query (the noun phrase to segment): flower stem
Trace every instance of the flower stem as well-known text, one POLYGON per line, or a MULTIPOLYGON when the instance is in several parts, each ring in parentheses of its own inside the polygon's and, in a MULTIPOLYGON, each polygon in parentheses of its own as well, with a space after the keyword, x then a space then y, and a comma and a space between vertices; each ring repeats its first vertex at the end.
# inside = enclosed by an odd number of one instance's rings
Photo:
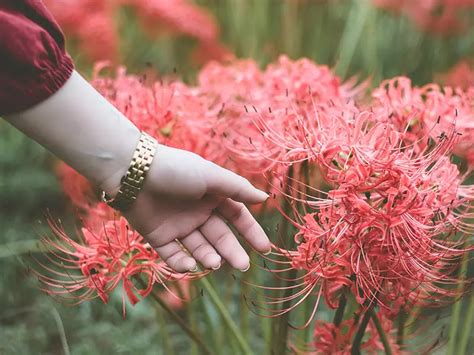
POLYGON ((407 318, 405 322, 406 328, 404 332, 406 334, 411 334, 412 332, 418 317, 421 312, 421 307, 416 305, 411 309, 409 313, 407 318))
POLYGON ((372 319, 374 323, 380 337, 380 339, 383 345, 386 355, 392 355, 392 351, 385 332, 382 327, 379 319, 376 313, 375 313, 372 308, 370 311, 372 319))
MULTIPOLYGON (((213 320, 208 307, 207 300, 202 296, 200 296, 198 300, 198 304, 200 309, 200 313, 203 315, 205 327, 206 327, 205 333, 209 334, 216 333, 215 331, 216 327, 213 320)), ((210 337, 212 342, 213 349, 221 349, 222 347, 219 342, 219 338, 220 338, 217 333, 215 336, 210 337)))
POLYGON ((348 16, 342 37, 339 46, 339 62, 336 68, 337 73, 343 78, 345 78, 349 69, 352 60, 357 49, 369 16, 371 8, 371 4, 366 0, 357 0, 352 2, 352 6, 348 16))
POLYGON ((468 308, 465 314, 467 315, 463 329, 461 333, 461 335, 458 348, 459 354, 466 354, 466 350, 468 341, 472 330, 473 317, 474 311, 474 294, 470 296, 468 308))
MULTIPOLYGON (((453 355, 458 354, 456 351, 456 336, 458 332, 458 326, 460 322, 461 311, 462 305, 462 298, 454 304, 453 309, 453 313, 451 318, 449 335, 448 340, 448 348, 446 354, 449 355, 453 355)), ((459 273, 461 279, 466 273, 469 258, 468 257, 468 253, 465 253, 463 256, 459 273)), ((464 286, 464 282, 460 282, 457 287, 460 292, 464 286)))
POLYGON ((357 332, 354 338, 352 345, 351 351, 351 355, 360 355, 361 353, 360 349, 362 342, 363 337, 364 337, 367 326, 371 317, 372 311, 372 310, 374 306, 373 304, 369 306, 363 317, 357 332))
MULTIPOLYGON (((191 329, 197 329, 197 323, 196 316, 193 305, 191 302, 186 302, 185 307, 186 305, 187 320, 190 325, 191 329)), ((195 343, 191 343, 191 349, 189 349, 189 353, 192 355, 197 355, 199 354, 199 350, 195 343)), ((191 287, 190 294, 190 299, 193 299, 193 290, 191 287)))
POLYGON ((244 354, 253 354, 253 352, 250 348, 248 344, 245 340, 234 321, 212 286, 206 278, 201 278, 199 282, 210 297, 212 301, 223 318, 224 321, 232 334, 236 340, 241 349, 244 354))
MULTIPOLYGON (((289 311, 279 317, 275 323, 272 332, 272 348, 271 350, 274 355, 286 354, 289 323, 289 311)), ((279 234, 280 241, 287 242, 288 240, 288 248, 292 247, 291 242, 292 238, 287 238, 290 230, 290 223, 286 217, 282 216, 281 227, 279 234)), ((276 282, 276 287, 288 286, 291 284, 291 281, 284 281, 284 279, 289 280, 296 278, 296 269, 292 269, 289 271, 284 273, 276 282)), ((289 168, 285 191, 286 194, 291 194, 291 185, 294 172, 293 165, 289 168)), ((284 201, 283 209, 285 213, 290 214, 291 207, 287 198, 284 201)), ((288 299, 291 295, 293 289, 286 287, 282 297, 288 299)), ((285 301, 281 306, 281 310, 287 309, 291 307, 291 301, 285 301)))
MULTIPOLYGON (((244 337, 248 339, 250 334, 249 329, 249 312, 245 312, 247 305, 244 297, 240 297, 240 325, 241 331, 244 337)), ((248 293, 250 288, 248 282, 253 279, 253 275, 255 271, 255 268, 251 268, 247 272, 243 274, 242 279, 243 282, 240 283, 241 287, 240 292, 241 295, 244 295, 248 293)), ((252 252, 251 250, 248 257, 252 258, 252 252)))
MULTIPOLYGON (((212 353, 202 339, 200 335, 193 331, 184 320, 167 305, 155 292, 151 292, 150 294, 152 297, 168 314, 181 328, 195 343, 199 348, 203 354, 212 354, 212 353)), ((140 283, 144 284, 143 280, 139 279, 140 283)))
POLYGON ((162 312, 162 309, 155 307, 155 311, 156 317, 157 318, 160 325, 161 331, 160 335, 163 342, 163 349, 165 353, 169 354, 174 353, 174 351, 170 341, 171 337, 170 336, 165 318, 162 312))
POLYGON ((400 310, 400 312, 398 316, 398 320, 397 339, 397 344, 401 346, 402 344, 403 346, 405 330, 406 322, 407 317, 405 312, 402 310, 400 310))
POLYGON ((60 339, 63 350, 64 355, 70 355, 69 345, 68 344, 66 335, 63 323, 59 313, 55 307, 54 306, 50 309, 52 309, 52 314, 54 318, 57 325, 60 339))
POLYGON ((335 326, 335 327, 339 327, 342 322, 346 306, 347 302, 347 298, 345 292, 343 292, 340 297, 339 301, 339 305, 336 311, 333 322, 335 326))

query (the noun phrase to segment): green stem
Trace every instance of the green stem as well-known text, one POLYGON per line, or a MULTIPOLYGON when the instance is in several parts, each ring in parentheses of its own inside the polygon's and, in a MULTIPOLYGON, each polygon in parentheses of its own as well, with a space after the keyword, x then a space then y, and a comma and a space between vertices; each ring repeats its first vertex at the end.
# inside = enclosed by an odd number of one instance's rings
POLYGON ((372 313, 373 305, 371 305, 367 310, 364 315, 361 322, 353 341, 351 351, 351 355, 360 355, 361 353, 360 349, 364 335, 372 313))
POLYGON ((346 306, 347 302, 347 298, 345 292, 343 292, 340 297, 339 301, 339 305, 336 311, 333 322, 335 326, 335 327, 339 327, 342 322, 346 306))
POLYGON ((163 314, 161 307, 159 310, 156 306, 155 310, 156 318, 158 318, 158 321, 160 325, 160 338, 162 339, 163 343, 163 350, 164 350, 166 354, 170 354, 174 353, 170 340, 171 338, 168 331, 168 327, 163 314))
MULTIPOLYGON (((309 298, 304 302, 303 311, 303 316, 305 320, 309 319, 313 310, 313 308, 309 298)), ((305 344, 310 342, 311 341, 312 331, 312 327, 308 325, 304 330, 303 335, 303 340, 305 344)))
POLYGON ((233 320, 231 315, 229 313, 212 286, 206 278, 199 279, 199 281, 206 293, 209 294, 211 300, 214 304, 221 315, 224 321, 232 334, 239 345, 244 354, 253 354, 253 352, 250 348, 247 342, 246 342, 239 329, 233 320))
MULTIPOLYGON (((186 308, 187 318, 191 329, 197 329, 197 323, 196 316, 194 310, 193 304, 190 302, 186 302, 186 308)), ((199 350, 194 342, 192 342, 191 345, 190 354, 194 355, 198 355, 199 354, 199 350)), ((190 294, 190 299, 193 299, 193 290, 191 287, 190 294)), ((182 293, 181 295, 180 293, 180 297, 183 297, 182 293)))
POLYGON ((302 18, 298 16, 298 10, 299 4, 295 1, 285 1, 281 6, 283 25, 282 23, 283 30, 282 43, 283 41, 284 52, 291 57, 297 57, 298 53, 297 52, 301 49, 301 45, 300 41, 301 37, 301 26, 298 26, 298 22, 302 18))
MULTIPOLYGON (((453 309, 453 313, 451 318, 449 335, 448 340, 448 348, 446 354, 449 355, 457 355, 456 348, 457 343, 456 342, 456 336, 458 333, 458 326, 460 322, 461 311, 462 305, 462 298, 454 304, 453 309)), ((468 261, 468 253, 464 253, 461 266, 459 273, 461 279, 466 273, 468 261)), ((464 282, 460 282, 457 286, 459 293, 464 286, 464 282)))
POLYGON ((466 354, 466 350, 469 338, 471 334, 472 328, 474 309, 474 294, 470 296, 468 308, 465 314, 466 314, 466 320, 462 330, 458 348, 458 352, 460 355, 462 354, 466 354))
POLYGON ((415 306, 411 311, 409 314, 409 315, 405 322, 406 328, 407 329, 403 332, 406 334, 411 334, 415 324, 418 316, 421 311, 421 309, 419 306, 415 306))
MULTIPOLYGON (((288 333, 289 323, 289 311, 278 318, 274 325, 272 337, 272 354, 277 355, 284 354, 286 353, 288 333)), ((290 224, 286 217, 282 216, 281 227, 279 234, 279 237, 281 241, 289 243, 288 248, 292 246, 288 237, 290 228, 290 224)), ((276 280, 276 288, 282 287, 282 285, 288 286, 292 281, 284 281, 283 279, 291 280, 296 277, 296 270, 292 268, 289 272, 283 273, 281 277, 276 280)), ((291 166, 288 173, 287 184, 285 188, 286 195, 291 195, 291 183, 294 172, 293 166, 291 166)), ((283 209, 288 215, 290 212, 290 204, 287 198, 284 201, 283 209)), ((293 291, 291 288, 286 288, 283 294, 283 298, 288 298, 293 291)), ((283 310, 291 307, 291 301, 289 300, 283 303, 280 309, 283 310)))
POLYGON ((52 307, 52 313, 54 318, 57 325, 60 338, 62 347, 63 349, 64 355, 70 355, 69 345, 68 344, 66 335, 63 323, 59 313, 55 307, 52 307))
MULTIPOLYGON (((227 305, 229 304, 233 304, 234 288, 237 284, 232 276, 231 278, 226 278, 226 282, 224 290, 224 295, 219 299, 223 299, 223 304, 227 305)), ((240 346, 236 343, 235 338, 231 338, 228 344, 231 349, 232 353, 237 353, 240 346)), ((221 337, 220 341, 222 345, 219 349, 221 349, 224 344, 227 340, 225 337, 226 333, 221 331, 221 337)), ((210 283, 211 287, 216 288, 214 280, 216 279, 208 277, 207 279, 210 283)))
MULTIPOLYGON (((277 334, 276 342, 274 342, 274 348, 273 350, 275 355, 286 354, 289 325, 289 320, 290 312, 287 312, 279 317, 277 325, 276 335, 277 334)), ((293 289, 287 287, 282 297, 287 299, 292 295, 293 289)), ((288 279, 294 279, 296 276, 296 270, 292 269, 285 277, 288 277, 288 279)), ((291 300, 288 300, 283 303, 281 308, 282 310, 287 309, 291 307, 291 300)))
POLYGON ((371 316, 379 335, 383 345, 386 355, 392 355, 392 351, 385 332, 382 327, 379 319, 376 313, 372 310, 370 310, 371 316))
MULTIPOLYGON (((263 317, 258 317, 260 321, 261 328, 262 330, 265 343, 270 354, 271 350, 271 346, 268 344, 272 344, 272 320, 271 318, 263 317)), ((264 304, 265 300, 265 299, 262 293, 258 292, 257 292, 256 296, 257 300, 260 304, 264 304)), ((263 284, 264 281, 261 273, 256 273, 256 284, 263 284)))
POLYGON ((402 344, 403 346, 405 329, 406 321, 406 313, 402 310, 400 310, 400 312, 398 316, 398 320, 397 339, 397 344, 401 346, 402 344))
POLYGON ((371 8, 371 4, 366 0, 356 0, 351 3, 353 3, 352 8, 347 19, 342 38, 341 38, 339 46, 339 62, 336 68, 337 73, 343 78, 345 78, 355 52, 357 48, 371 8))
POLYGON ((216 333, 216 328, 212 319, 210 312, 206 303, 206 299, 202 296, 200 296, 199 299, 200 313, 203 314, 205 326, 206 326, 206 333, 209 334, 215 334, 215 336, 210 337, 215 351, 222 348, 219 343, 218 340, 219 338, 216 333))
MULTIPOLYGON (((199 348, 203 354, 212 354, 212 353, 199 335, 192 330, 185 321, 166 304, 154 291, 150 293, 151 296, 161 308, 167 312, 169 316, 173 319, 189 337, 189 338, 193 340, 199 348)), ((143 280, 139 279, 139 282, 145 287, 143 280)))
MULTIPOLYGON (((244 337, 248 339, 250 334, 249 331, 249 313, 251 313, 247 311, 247 305, 244 297, 242 296, 240 298, 240 323, 241 331, 244 337)), ((255 272, 255 268, 250 268, 250 270, 245 273, 242 278, 240 293, 240 295, 246 295, 249 291, 249 286, 248 282, 254 277, 252 277, 255 272)), ((249 255, 252 259, 252 250, 249 255)))

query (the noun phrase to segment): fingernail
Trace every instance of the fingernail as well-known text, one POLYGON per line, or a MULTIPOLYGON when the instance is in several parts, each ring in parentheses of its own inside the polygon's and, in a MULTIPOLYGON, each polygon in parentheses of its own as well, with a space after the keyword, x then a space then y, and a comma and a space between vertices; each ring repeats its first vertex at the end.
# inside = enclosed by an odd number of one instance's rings
POLYGON ((196 266, 188 271, 192 272, 197 272, 199 269, 197 265, 194 265, 196 266))
POLYGON ((271 249, 268 251, 263 253, 264 256, 270 255, 272 251, 272 249, 271 249))
POLYGON ((245 272, 249 270, 250 268, 250 264, 244 269, 239 270, 242 272, 245 272))
POLYGON ((221 265, 221 264, 220 262, 217 266, 210 268, 215 271, 216 270, 220 269, 221 265))
POLYGON ((259 189, 256 189, 257 193, 259 194, 261 198, 266 200, 267 199, 269 198, 269 195, 265 192, 259 189))

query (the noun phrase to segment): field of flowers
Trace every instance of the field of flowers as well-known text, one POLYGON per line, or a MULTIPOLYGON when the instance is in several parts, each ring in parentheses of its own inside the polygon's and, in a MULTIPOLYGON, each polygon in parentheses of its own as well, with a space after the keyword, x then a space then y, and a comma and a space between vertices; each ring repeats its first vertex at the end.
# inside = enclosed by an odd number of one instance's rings
POLYGON ((0 302, 0 354, 376 354, 473 354, 474 342, 473 262, 474 138, 474 0, 44 0, 66 33, 68 48, 78 68, 104 96, 140 128, 164 144, 192 151, 242 175, 272 196, 264 205, 252 209, 274 244, 270 255, 261 255, 247 246, 253 266, 243 274, 228 267, 183 274, 174 272, 128 223, 97 198, 96 189, 77 173, 6 124, 0 121, 0 302))

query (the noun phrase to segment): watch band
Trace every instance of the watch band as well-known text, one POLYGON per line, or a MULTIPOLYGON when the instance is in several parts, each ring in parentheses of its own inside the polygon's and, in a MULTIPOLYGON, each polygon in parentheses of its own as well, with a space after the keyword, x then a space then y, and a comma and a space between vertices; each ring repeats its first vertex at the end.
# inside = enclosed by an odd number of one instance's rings
POLYGON ((135 150, 128 170, 121 180, 121 184, 118 192, 114 198, 111 197, 103 191, 102 194, 102 200, 115 209, 123 212, 129 209, 136 199, 142 187, 156 152, 157 141, 146 133, 142 132, 139 141, 135 150))

